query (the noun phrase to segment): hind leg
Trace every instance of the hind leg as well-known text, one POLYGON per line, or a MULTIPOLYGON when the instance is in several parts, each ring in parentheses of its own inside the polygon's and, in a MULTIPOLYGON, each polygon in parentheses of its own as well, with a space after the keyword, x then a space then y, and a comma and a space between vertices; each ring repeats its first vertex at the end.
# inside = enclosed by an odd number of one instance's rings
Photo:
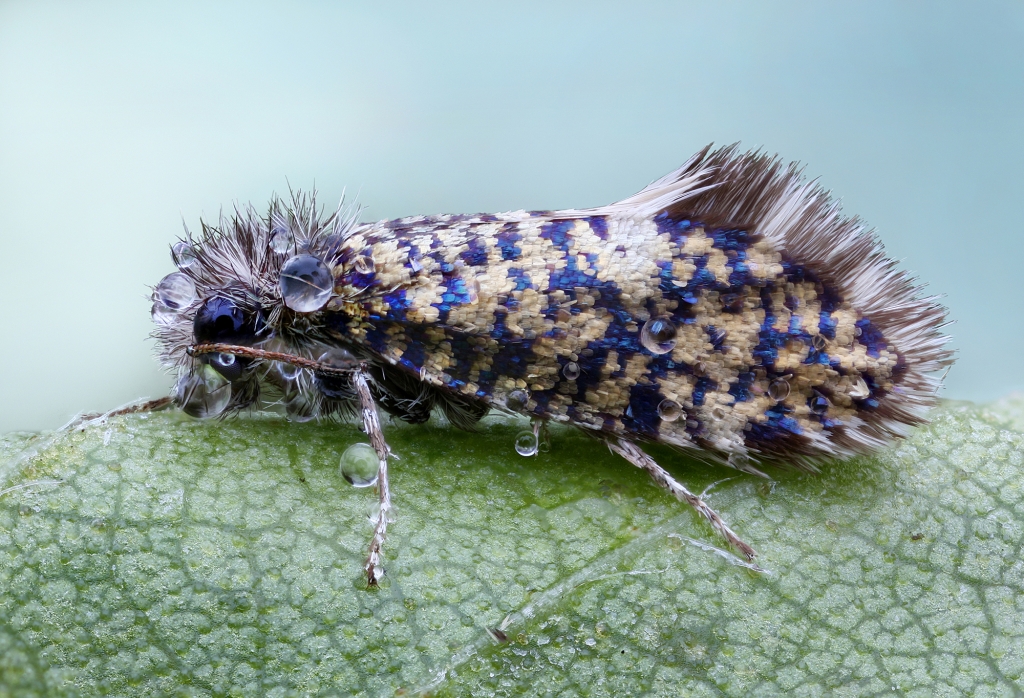
POLYGON ((637 446, 631 442, 620 439, 608 439, 607 443, 611 451, 621 456, 635 466, 647 472, 655 482, 669 491, 678 499, 687 503, 708 520, 712 527, 724 537, 730 545, 741 552, 749 562, 756 556, 756 551, 736 535, 719 515, 705 503, 702 498, 694 494, 676 480, 663 468, 637 446))

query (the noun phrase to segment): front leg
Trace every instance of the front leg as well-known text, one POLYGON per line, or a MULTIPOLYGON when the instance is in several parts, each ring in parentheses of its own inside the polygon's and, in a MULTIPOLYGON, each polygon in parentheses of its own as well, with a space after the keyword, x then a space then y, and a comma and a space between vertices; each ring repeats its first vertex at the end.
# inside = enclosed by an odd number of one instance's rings
POLYGON ((672 493, 676 498, 689 504, 708 520, 714 529, 718 531, 732 546, 738 550, 750 561, 756 556, 756 551, 736 535, 719 515, 705 503, 703 499, 691 492, 674 478, 648 455, 632 442, 617 438, 611 438, 606 441, 610 449, 637 467, 648 472, 654 481, 672 493))
POLYGON ((363 427, 369 438, 379 460, 377 483, 379 498, 379 507, 365 567, 368 585, 373 587, 378 585, 384 573, 381 550, 384 542, 391 509, 391 502, 388 476, 387 459, 391 452, 384 438, 379 419, 377 407, 371 395, 368 380, 369 376, 366 366, 362 365, 353 375, 353 383, 360 402, 363 427))

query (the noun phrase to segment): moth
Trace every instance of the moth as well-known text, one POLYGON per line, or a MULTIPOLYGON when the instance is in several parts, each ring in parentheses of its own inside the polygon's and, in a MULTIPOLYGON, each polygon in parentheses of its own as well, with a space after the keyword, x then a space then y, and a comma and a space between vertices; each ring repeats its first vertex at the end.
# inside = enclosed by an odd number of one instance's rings
POLYGON ((417 424, 439 411, 456 427, 469 429, 492 409, 533 419, 533 429, 516 449, 534 455, 541 430, 550 421, 586 430, 698 512, 749 561, 756 554, 702 498, 692 493, 641 449, 644 443, 661 443, 758 476, 763 462, 813 470, 821 460, 870 452, 907 433, 936 401, 940 371, 953 361, 942 329, 946 311, 886 256, 880 243, 858 218, 845 217, 826 191, 778 158, 733 147, 699 152, 678 169, 624 200, 601 208, 411 217, 365 224, 344 204, 329 215, 316 205, 315 195, 272 200, 265 216, 249 206, 176 242, 171 251, 178 268, 154 288, 152 313, 161 361, 179 374, 173 400, 189 415, 210 418, 269 404, 280 405, 293 421, 359 416, 377 456, 379 505, 365 569, 370 586, 383 575, 382 549, 392 509, 387 466, 391 457, 378 412, 417 424))

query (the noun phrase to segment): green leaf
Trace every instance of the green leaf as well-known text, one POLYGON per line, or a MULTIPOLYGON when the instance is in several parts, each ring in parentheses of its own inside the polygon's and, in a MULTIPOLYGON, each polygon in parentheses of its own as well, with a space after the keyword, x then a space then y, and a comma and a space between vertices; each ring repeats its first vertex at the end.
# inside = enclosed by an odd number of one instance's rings
POLYGON ((390 695, 428 690, 443 695, 792 695, 901 693, 914 696, 1018 693, 1024 669, 1024 475, 1021 464, 1024 435, 1005 427, 1021 416, 954 404, 934 413, 932 424, 877 458, 829 464, 819 476, 776 471, 772 482, 690 462, 659 448, 652 455, 697 492, 721 478, 707 498, 741 536, 759 550, 763 574, 739 566, 707 524, 597 442, 571 431, 555 431, 551 452, 521 459, 511 445, 521 425, 490 421, 475 435, 436 425, 384 427, 399 460, 391 463, 396 515, 386 547, 387 575, 383 588, 368 591, 361 575, 374 491, 348 486, 337 469, 341 451, 366 437, 350 426, 287 423, 269 416, 199 423, 173 412, 129 416, 50 436, 8 435, 0 445, 0 694, 243 695, 390 695))

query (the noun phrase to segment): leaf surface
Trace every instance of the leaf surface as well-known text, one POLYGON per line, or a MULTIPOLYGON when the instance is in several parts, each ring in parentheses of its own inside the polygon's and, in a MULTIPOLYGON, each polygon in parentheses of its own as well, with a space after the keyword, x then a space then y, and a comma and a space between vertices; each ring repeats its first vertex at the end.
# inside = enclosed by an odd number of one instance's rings
POLYGON ((270 415, 200 423, 173 412, 122 417, 52 436, 15 434, 0 438, 0 695, 347 695, 351 694, 528 695, 869 695, 895 690, 906 695, 1007 695, 1019 692, 1024 671, 1024 478, 1020 411, 1010 402, 1000 414, 964 404, 935 411, 932 424, 878 457, 827 465, 819 475, 775 471, 771 482, 692 462, 657 448, 653 456, 696 492, 716 482, 707 499, 758 552, 765 574, 739 566, 707 524, 597 442, 571 431, 554 431, 552 451, 521 459, 511 446, 522 425, 490 420, 474 435, 439 425, 384 427, 399 459, 391 465, 396 514, 385 550, 388 574, 382 589, 367 590, 361 573, 375 491, 351 487, 339 474, 339 454, 365 437, 354 426, 291 424, 270 415))

